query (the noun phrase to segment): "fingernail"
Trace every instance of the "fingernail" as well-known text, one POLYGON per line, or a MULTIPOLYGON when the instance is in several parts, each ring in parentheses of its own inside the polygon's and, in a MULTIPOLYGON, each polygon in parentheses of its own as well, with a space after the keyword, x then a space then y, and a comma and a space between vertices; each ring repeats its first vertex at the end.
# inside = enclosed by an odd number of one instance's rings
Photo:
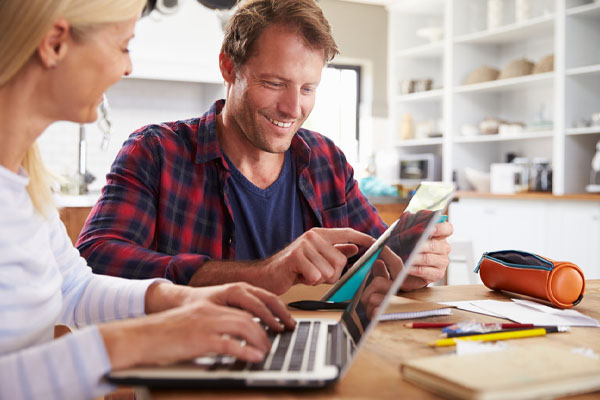
POLYGON ((262 361, 265 355, 265 353, 257 349, 249 349, 250 351, 250 357, 251 361, 255 362, 259 362, 262 361))

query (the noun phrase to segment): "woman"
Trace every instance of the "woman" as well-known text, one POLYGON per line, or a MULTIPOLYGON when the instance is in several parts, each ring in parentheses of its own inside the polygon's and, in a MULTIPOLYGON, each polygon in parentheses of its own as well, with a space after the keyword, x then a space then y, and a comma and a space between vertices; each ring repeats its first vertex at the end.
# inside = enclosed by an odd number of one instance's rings
POLYGON ((146 0, 0 0, 0 184, 0 398, 92 398, 112 389, 101 379, 108 371, 143 364, 168 363, 212 353, 225 353, 249 361, 261 360, 270 346, 265 332, 252 318, 256 316, 273 329, 293 328, 295 323, 281 302, 269 292, 244 284, 196 289, 174 285, 162 280, 136 281, 93 275, 71 243, 52 203, 47 177, 34 142, 49 124, 60 119, 89 124, 97 118, 97 108, 107 88, 132 71, 127 46, 146 0), (61 323, 80 327, 73 333, 52 341, 53 325, 61 323), (121 321, 117 319, 142 317, 121 321))

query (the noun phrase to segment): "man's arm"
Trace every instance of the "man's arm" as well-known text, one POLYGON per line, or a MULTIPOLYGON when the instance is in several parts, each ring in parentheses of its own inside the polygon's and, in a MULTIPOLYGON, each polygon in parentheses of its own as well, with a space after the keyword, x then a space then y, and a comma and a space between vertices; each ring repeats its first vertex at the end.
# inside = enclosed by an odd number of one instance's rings
POLYGON ((293 285, 299 283, 310 285, 317 285, 323 283, 334 283, 338 280, 343 269, 347 262, 347 258, 356 254, 359 246, 370 246, 375 240, 369 235, 347 228, 313 228, 305 233, 285 248, 274 255, 264 260, 250 262, 210 261, 206 262, 190 280, 190 286, 204 286, 239 281, 244 281, 268 290, 276 294, 283 294, 293 285))
POLYGON ((162 277, 177 283, 187 284, 196 269, 211 257, 207 255, 186 253, 171 255, 151 250, 156 235, 158 194, 161 188, 161 157, 156 149, 147 142, 154 140, 139 134, 129 138, 119 153, 107 177, 107 184, 103 189, 102 195, 88 217, 76 244, 81 254, 96 273, 135 279, 162 277))

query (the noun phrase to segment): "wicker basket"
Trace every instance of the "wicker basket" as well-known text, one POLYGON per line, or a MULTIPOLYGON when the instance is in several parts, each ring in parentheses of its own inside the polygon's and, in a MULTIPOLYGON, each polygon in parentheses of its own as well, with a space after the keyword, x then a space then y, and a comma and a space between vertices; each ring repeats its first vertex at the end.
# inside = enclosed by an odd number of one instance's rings
POLYGON ((513 60, 508 63, 502 70, 498 79, 503 79, 521 76, 531 74, 533 69, 534 63, 524 58, 520 58, 522 59, 513 60))
POLYGON ((484 66, 479 67, 472 71, 467 77, 464 84, 472 84, 490 81, 497 79, 500 72, 496 69, 484 65, 484 66))
POLYGON ((554 56, 555 55, 551 54, 544 57, 537 62, 534 66, 532 74, 536 74, 541 73, 550 72, 554 70, 554 56))

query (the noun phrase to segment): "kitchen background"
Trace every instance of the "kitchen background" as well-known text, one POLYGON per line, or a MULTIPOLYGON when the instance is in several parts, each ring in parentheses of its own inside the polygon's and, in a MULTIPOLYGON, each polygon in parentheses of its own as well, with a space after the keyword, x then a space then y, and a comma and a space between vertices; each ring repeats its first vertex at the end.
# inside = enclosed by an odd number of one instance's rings
MULTIPOLYGON (((346 153, 362 186, 382 215, 393 220, 405 204, 403 197, 420 179, 455 180, 460 191, 448 212, 454 227, 452 262, 446 284, 478 282, 472 270, 483 251, 516 248, 578 263, 589 278, 600 278, 600 105, 600 1, 583 0, 319 0, 342 52, 324 72, 315 108, 306 126, 331 136, 346 153)), ((95 178, 86 196, 61 196, 58 202, 68 208, 79 208, 83 217, 95 200, 118 150, 131 132, 146 124, 200 116, 216 99, 224 96, 218 68, 218 55, 226 12, 207 9, 194 0, 179 0, 179 8, 171 15, 154 14, 139 22, 130 48, 134 72, 107 92, 113 131, 107 151, 101 151, 102 134, 97 124, 85 125, 86 167, 95 178)), ((80 126, 70 123, 56 123, 40 139, 44 159, 55 172, 66 177, 77 178, 80 126)), ((77 192, 76 183, 64 186, 65 192, 77 192)))

